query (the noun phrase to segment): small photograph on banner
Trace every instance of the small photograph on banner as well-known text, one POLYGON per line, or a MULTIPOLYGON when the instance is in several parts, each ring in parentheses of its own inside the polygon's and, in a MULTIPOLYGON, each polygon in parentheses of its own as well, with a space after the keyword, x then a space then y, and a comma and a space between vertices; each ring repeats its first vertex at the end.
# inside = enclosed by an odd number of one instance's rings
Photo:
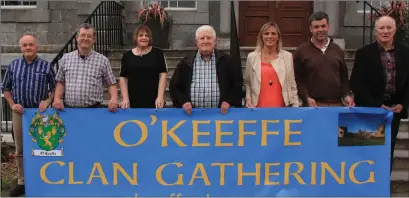
POLYGON ((338 146, 362 146, 381 145, 385 145, 385 126, 386 124, 385 115, 379 114, 353 113, 340 113, 338 121, 338 134, 337 132, 338 140, 338 146))
POLYGON ((63 141, 63 137, 67 135, 66 134, 65 126, 62 120, 59 116, 57 112, 51 115, 47 114, 42 115, 36 112, 33 117, 29 128, 29 132, 32 137, 33 146, 32 151, 32 156, 63 156, 64 154, 62 145, 63 141))

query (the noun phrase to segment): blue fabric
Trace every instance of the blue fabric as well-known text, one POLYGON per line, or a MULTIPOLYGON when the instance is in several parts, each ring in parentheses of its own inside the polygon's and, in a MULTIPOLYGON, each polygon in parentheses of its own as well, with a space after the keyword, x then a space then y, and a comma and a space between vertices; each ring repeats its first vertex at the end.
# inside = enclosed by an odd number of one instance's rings
POLYGON ((57 113, 52 109, 36 117, 36 109, 27 109, 23 119, 24 161, 26 196, 139 196, 189 197, 244 196, 252 197, 257 196, 390 196, 389 166, 390 142, 390 125, 393 114, 379 108, 339 108, 320 108, 230 109, 227 115, 220 114, 220 109, 194 109, 191 116, 186 116, 182 109, 120 109, 115 113, 111 113, 106 109, 70 109, 57 113), (352 141, 356 146, 340 146, 340 127, 351 136, 367 135, 367 138, 352 141), (62 140, 55 149, 48 151, 41 149, 45 136, 40 134, 52 134, 51 140, 62 140), (385 134, 384 142, 379 145, 365 146, 358 146, 359 142, 372 141, 371 134, 379 136, 377 140, 382 140, 381 134, 385 134), (47 126, 58 126, 59 121, 62 126, 50 133, 47 126), (129 176, 128 180, 121 171, 121 167, 129 176), (64 156, 52 156, 60 152, 64 156), (385 125, 385 130, 376 132, 385 125), (180 140, 181 147, 174 140, 180 140), (292 174, 300 171, 299 176, 292 174), (132 185, 132 179, 138 182, 132 185), (49 185, 46 180, 55 183, 49 185), (146 129, 146 137, 142 134, 146 129))
POLYGON ((36 58, 31 64, 28 64, 23 57, 11 61, 13 62, 9 65, 5 74, 1 88, 4 91, 11 91, 14 102, 21 105, 26 108, 37 108, 42 100, 46 100, 49 96, 49 92, 55 89, 56 85, 55 79, 55 75, 54 71, 48 62, 40 58, 36 58))

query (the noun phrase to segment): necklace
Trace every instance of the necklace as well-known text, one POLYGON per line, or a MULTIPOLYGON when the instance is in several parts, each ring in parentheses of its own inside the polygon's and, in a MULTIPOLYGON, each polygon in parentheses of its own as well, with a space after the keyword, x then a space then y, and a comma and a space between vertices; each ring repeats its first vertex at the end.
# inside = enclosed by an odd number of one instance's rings
POLYGON ((141 52, 138 47, 136 47, 136 51, 139 56, 142 57, 144 55, 146 55, 149 50, 146 50, 141 52))

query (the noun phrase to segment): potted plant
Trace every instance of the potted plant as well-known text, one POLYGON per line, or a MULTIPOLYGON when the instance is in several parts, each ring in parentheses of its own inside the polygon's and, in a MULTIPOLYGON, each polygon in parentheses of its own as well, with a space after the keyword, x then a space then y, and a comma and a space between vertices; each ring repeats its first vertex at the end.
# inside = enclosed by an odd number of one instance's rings
POLYGON ((171 17, 167 11, 164 8, 157 4, 149 4, 141 8, 138 12, 137 19, 144 25, 148 26, 152 32, 152 41, 153 39, 152 45, 160 48, 165 49, 169 48, 170 42, 172 22, 173 22, 171 17))
POLYGON ((383 5, 379 10, 382 16, 389 16, 395 19, 397 28, 396 33, 396 41, 405 45, 409 46, 409 9, 408 4, 404 1, 392 1, 390 0, 387 5, 383 5))

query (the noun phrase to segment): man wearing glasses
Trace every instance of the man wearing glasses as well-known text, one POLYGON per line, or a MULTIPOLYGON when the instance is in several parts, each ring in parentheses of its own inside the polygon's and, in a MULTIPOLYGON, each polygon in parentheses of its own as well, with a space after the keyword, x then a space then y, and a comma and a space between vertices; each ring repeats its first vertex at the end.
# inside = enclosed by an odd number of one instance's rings
POLYGON ((77 36, 78 50, 65 54, 59 62, 60 67, 57 73, 56 78, 57 83, 53 105, 54 109, 62 110, 66 107, 71 108, 98 108, 102 107, 104 86, 108 86, 108 90, 110 97, 108 108, 109 112, 115 112, 117 108, 117 91, 116 80, 111 68, 108 58, 92 49, 96 39, 96 32, 94 28, 91 24, 81 24, 78 29, 77 36))
POLYGON ((396 138, 399 130, 399 126, 401 118, 406 118, 408 113, 407 110, 409 98, 409 48, 406 47, 394 41, 396 30, 396 24, 394 19, 388 16, 383 16, 376 21, 375 26, 376 42, 359 49, 356 53, 354 65, 351 76, 350 83, 351 89, 354 93, 356 106, 371 107, 380 107, 393 111, 394 115, 391 127, 391 169, 392 171, 393 157, 396 138))

